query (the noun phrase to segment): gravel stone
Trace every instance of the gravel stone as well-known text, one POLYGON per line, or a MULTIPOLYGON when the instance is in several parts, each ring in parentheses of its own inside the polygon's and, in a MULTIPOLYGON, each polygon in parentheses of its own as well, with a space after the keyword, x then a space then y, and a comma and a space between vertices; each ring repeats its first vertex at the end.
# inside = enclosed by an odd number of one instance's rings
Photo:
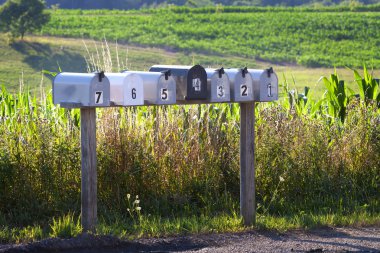
POLYGON ((283 233, 272 231, 250 231, 239 233, 213 234, 204 234, 163 238, 148 238, 131 241, 121 240, 117 238, 109 236, 97 236, 86 234, 70 239, 48 239, 33 243, 17 245, 0 245, 0 253, 60 252, 65 253, 115 253, 148 252, 154 253, 165 252, 188 252, 201 253, 266 252, 306 252, 310 253, 327 252, 338 252, 342 253, 355 252, 380 253, 380 227, 367 227, 363 228, 325 228, 306 231, 299 230, 295 230, 283 233))

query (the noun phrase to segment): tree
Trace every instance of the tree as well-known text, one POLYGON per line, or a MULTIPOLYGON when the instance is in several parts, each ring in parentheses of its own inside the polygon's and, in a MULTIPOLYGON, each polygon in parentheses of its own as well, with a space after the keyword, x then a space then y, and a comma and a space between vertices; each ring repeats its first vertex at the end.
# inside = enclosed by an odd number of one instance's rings
POLYGON ((5 4, 1 6, 0 11, 0 30, 11 33, 12 37, 16 37, 20 36, 22 40, 26 32, 32 32, 41 29, 43 25, 47 23, 50 19, 50 15, 44 12, 45 7, 45 3, 41 0, 8 0, 5 4))

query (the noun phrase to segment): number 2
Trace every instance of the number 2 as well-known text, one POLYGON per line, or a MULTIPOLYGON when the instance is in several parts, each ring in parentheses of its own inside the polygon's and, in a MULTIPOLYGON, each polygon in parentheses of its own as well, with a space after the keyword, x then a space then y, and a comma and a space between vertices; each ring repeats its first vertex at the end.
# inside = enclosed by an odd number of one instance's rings
POLYGON ((102 104, 103 102, 103 92, 101 91, 96 91, 95 94, 95 104, 102 104))
POLYGON ((248 91, 248 89, 247 85, 241 85, 241 89, 240 87, 241 91, 241 96, 244 96, 242 97, 247 96, 248 96, 247 89, 248 91))

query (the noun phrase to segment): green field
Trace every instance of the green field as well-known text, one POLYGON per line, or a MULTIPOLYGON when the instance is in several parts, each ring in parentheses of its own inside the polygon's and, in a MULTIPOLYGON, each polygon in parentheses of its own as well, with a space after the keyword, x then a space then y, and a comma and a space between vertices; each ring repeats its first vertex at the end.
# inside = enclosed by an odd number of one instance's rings
POLYGON ((251 9, 225 7, 224 9, 213 8, 197 9, 176 8, 168 9, 159 9, 155 11, 93 11, 59 10, 52 13, 52 21, 42 29, 41 34, 59 36, 93 38, 99 40, 104 38, 141 45, 156 46, 188 52, 197 52, 220 55, 225 57, 232 56, 240 56, 245 58, 248 64, 258 60, 279 63, 291 63, 311 67, 362 67, 364 62, 376 68, 380 68, 380 55, 378 51, 380 40, 380 12, 356 12, 332 10, 326 11, 299 11, 271 8, 252 9, 250 13, 243 11, 251 9))
MULTIPOLYGON (((7 44, 6 39, 0 37, 0 54, 7 56, 0 59, 0 84, 5 86, 11 91, 19 91, 20 80, 23 80, 24 86, 29 87, 33 90, 38 90, 40 86, 51 88, 50 75, 42 75, 42 70, 46 70, 52 72, 59 72, 59 69, 66 72, 88 72, 87 67, 86 58, 90 58, 86 49, 86 45, 91 55, 97 56, 97 48, 99 53, 99 58, 103 59, 102 46, 104 47, 104 43, 91 40, 86 40, 71 38, 45 37, 41 36, 38 37, 28 37, 23 41, 18 41, 10 45, 7 44)), ((304 86, 309 86, 317 96, 322 96, 325 88, 322 82, 318 82, 321 76, 328 76, 335 71, 333 68, 308 68, 300 66, 287 64, 283 65, 273 64, 261 61, 249 62, 246 58, 239 56, 232 56, 226 57, 208 54, 175 52, 158 48, 129 46, 127 45, 118 45, 113 41, 109 41, 108 44, 112 61, 112 68, 115 72, 126 68, 134 70, 146 70, 155 64, 179 64, 190 65, 196 63, 200 64, 206 67, 217 67, 221 65, 232 67, 248 66, 254 68, 265 68, 273 66, 279 77, 281 86, 287 81, 290 87, 302 90, 304 86), (117 55, 119 58, 119 66, 117 59, 117 55)), ((338 68, 337 71, 341 78, 348 83, 355 90, 354 77, 351 70, 344 68, 338 68)), ((380 71, 376 69, 373 73, 374 76, 380 76, 380 71)))
POLYGON ((380 14, 376 12, 355 12, 326 9, 317 11, 276 8, 206 8, 200 9, 173 8, 141 11, 56 11, 39 36, 31 36, 9 43, 4 35, 0 39, 0 83, 5 86, 0 91, 0 243, 23 242, 49 237, 72 237, 82 232, 78 216, 80 212, 80 110, 68 110, 52 104, 51 84, 52 72, 66 71, 85 72, 98 70, 119 71, 123 69, 146 70, 153 64, 200 64, 206 67, 237 67, 264 68, 272 66, 279 76, 281 97, 273 103, 259 103, 256 108, 255 157, 257 210, 258 221, 255 227, 244 227, 239 212, 239 145, 240 123, 238 104, 225 104, 107 108, 97 110, 97 151, 99 224, 96 233, 121 237, 161 236, 194 233, 238 231, 255 228, 282 230, 323 226, 380 225, 380 85, 374 78, 380 78, 380 57, 377 53, 380 43, 380 14), (362 68, 364 62, 375 70, 355 72, 343 66, 336 69, 339 77, 332 75, 335 65, 362 68), (290 89, 303 90, 304 86, 311 86, 311 94, 300 94, 290 89))

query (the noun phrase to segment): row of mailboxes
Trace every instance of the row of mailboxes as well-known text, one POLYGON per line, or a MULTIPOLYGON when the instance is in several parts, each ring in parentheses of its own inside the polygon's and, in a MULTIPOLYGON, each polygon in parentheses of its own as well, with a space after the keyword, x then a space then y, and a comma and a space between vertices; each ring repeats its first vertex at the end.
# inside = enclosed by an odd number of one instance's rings
POLYGON ((201 65, 186 66, 156 65, 151 67, 149 72, 137 71, 125 71, 121 73, 61 73, 56 76, 53 82, 53 97, 54 103, 73 107, 92 107, 125 106, 164 104, 209 103, 236 102, 244 102, 255 101, 262 102, 278 100, 278 79, 272 68, 264 70, 246 69, 204 69, 201 65))

